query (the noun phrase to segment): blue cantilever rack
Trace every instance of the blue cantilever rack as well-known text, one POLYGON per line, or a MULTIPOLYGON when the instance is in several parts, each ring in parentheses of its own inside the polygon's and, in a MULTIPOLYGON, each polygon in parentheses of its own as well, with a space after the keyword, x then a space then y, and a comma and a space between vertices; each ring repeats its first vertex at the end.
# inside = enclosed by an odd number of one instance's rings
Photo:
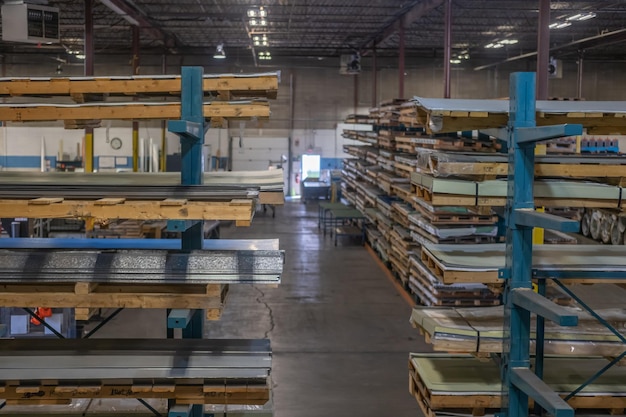
MULTIPOLYGON (((504 398, 503 413, 508 417, 521 417, 528 416, 529 397, 554 417, 573 417, 574 410, 542 381, 540 372, 536 373, 530 370, 530 318, 531 312, 564 326, 576 326, 579 317, 532 291, 532 227, 542 227, 566 232, 578 230, 578 222, 534 211, 533 185, 534 181, 534 154, 536 142, 558 137, 582 134, 582 125, 565 125, 537 127, 535 121, 535 73, 516 73, 511 75, 509 122, 506 128, 495 133, 501 139, 506 138, 509 151, 507 204, 505 214, 507 227, 505 268, 500 271, 500 276, 505 279, 505 325, 506 343, 502 360, 502 371, 504 398)), ((543 368, 540 359, 537 368, 543 368)))
MULTIPOLYGON (((202 150, 206 128, 203 112, 203 67, 183 67, 181 74, 181 120, 168 121, 168 130, 180 136, 182 161, 181 166, 181 185, 201 185, 203 180, 202 157, 202 150)), ((176 309, 168 311, 168 338, 173 336, 172 328, 182 328, 183 338, 202 338, 204 323, 202 310, 187 310, 176 309)), ((167 229, 182 231, 182 238, 181 245, 183 250, 203 249, 203 221, 199 220, 187 221, 175 221, 169 220, 167 229)), ((204 413, 203 405, 195 405, 191 406, 170 404, 168 417, 202 417, 204 413)))

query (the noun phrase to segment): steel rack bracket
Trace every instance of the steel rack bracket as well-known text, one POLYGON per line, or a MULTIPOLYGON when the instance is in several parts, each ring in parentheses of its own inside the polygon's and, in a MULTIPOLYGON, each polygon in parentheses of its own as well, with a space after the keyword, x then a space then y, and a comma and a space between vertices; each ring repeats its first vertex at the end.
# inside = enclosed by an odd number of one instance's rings
POLYGON ((184 309, 172 309, 169 313, 167 319, 167 327, 171 329, 176 328, 180 328, 184 329, 188 326, 192 318, 194 310, 184 309))
POLYGON ((168 413, 168 417, 189 417, 191 416, 192 408, 190 405, 176 405, 172 407, 171 407, 168 413))
POLYGON ((546 298, 530 289, 522 288, 516 288, 511 291, 511 302, 515 305, 552 321, 561 326, 578 326, 578 316, 572 313, 563 307, 557 306, 546 298))
MULTIPOLYGON (((206 129, 205 124, 203 100, 203 67, 182 67, 181 76, 181 120, 168 122, 168 130, 180 136, 181 150, 181 185, 199 185, 203 183, 203 160, 202 151, 206 129)), ((181 246, 183 251, 198 250, 203 248, 203 220, 189 223, 182 233, 181 246)), ((189 318, 187 324, 183 329, 183 338, 203 338, 204 320, 200 310, 188 312, 189 318)), ((187 415, 191 417, 201 417, 203 413, 203 406, 194 404, 187 415)), ((170 311, 168 311, 168 325, 170 321, 170 311)), ((168 331, 168 337, 174 334, 168 331)))
MULTIPOLYGON (((565 125, 541 127, 536 127, 535 73, 513 73, 510 79, 510 97, 509 120, 507 128, 487 131, 503 140, 505 132, 508 149, 508 179, 507 202, 505 210, 505 222, 507 227, 505 268, 499 271, 500 277, 506 277, 504 297, 505 307, 505 341, 502 365, 503 395, 504 400, 502 413, 508 417, 528 417, 529 396, 555 416, 564 417, 573 416, 573 410, 557 395, 550 390, 541 379, 530 371, 530 312, 537 313, 539 317, 545 317, 563 325, 577 325, 577 318, 538 294, 532 293, 532 229, 536 226, 561 230, 570 230, 578 225, 574 222, 564 221, 554 216, 534 212, 534 184, 535 142, 563 136, 582 134, 582 125, 565 125)), ((543 369, 542 358, 537 358, 539 367, 543 369)))

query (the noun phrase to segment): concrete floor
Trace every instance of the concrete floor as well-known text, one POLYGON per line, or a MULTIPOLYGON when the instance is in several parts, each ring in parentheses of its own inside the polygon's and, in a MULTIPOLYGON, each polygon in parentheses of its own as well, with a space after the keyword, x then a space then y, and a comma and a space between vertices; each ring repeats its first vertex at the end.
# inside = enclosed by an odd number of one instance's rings
MULTIPOLYGON (((275 417, 387 417, 422 417, 418 405, 408 392, 408 353, 431 351, 409 322, 411 307, 398 293, 383 271, 359 241, 343 240, 336 248, 329 236, 324 237, 317 229, 317 204, 293 202, 276 208, 276 217, 272 219, 270 211, 257 213, 251 227, 228 227, 222 229, 222 238, 278 238, 286 259, 282 281, 278 288, 245 285, 231 286, 222 320, 206 323, 206 338, 270 338, 273 352, 273 394, 275 417)), ((165 338, 165 313, 161 310, 126 310, 98 332, 97 337, 136 337, 165 338)))
POLYGON ((317 204, 290 203, 277 209, 275 218, 259 212, 250 228, 229 228, 222 232, 222 238, 279 238, 286 260, 282 283, 277 289, 267 289, 260 286, 238 286, 232 289, 221 321, 206 325, 208 337, 270 337, 274 354, 273 372, 275 417, 312 417, 327 416, 340 417, 421 416, 418 405, 408 392, 407 372, 408 352, 430 350, 408 321, 411 307, 399 294, 369 253, 358 242, 342 241, 336 248, 329 237, 324 238, 317 228, 317 204))
MULTIPOLYGON (((399 294, 378 264, 358 242, 342 241, 337 248, 328 236, 324 238, 317 230, 317 204, 288 203, 283 207, 277 207, 275 219, 268 213, 258 212, 250 228, 227 227, 222 230, 222 238, 278 238, 286 258, 282 284, 277 288, 244 285, 231 287, 222 320, 205 324, 208 338, 270 338, 274 354, 273 374, 274 416, 279 417, 383 417, 422 417, 418 405, 408 393, 408 352, 426 352, 431 349, 408 323, 411 307, 399 294)), ((129 310, 124 311, 98 332, 96 337, 107 338, 135 337, 144 338, 165 338, 165 312, 161 310, 129 310)), ((622 306, 626 291, 611 285, 575 286, 576 291, 593 307, 622 306)), ((106 401, 96 401, 73 409, 86 415, 97 414, 117 408, 106 401)), ((130 416, 129 404, 137 411, 146 411, 134 401, 123 406, 130 416)), ((0 411, 2 415, 16 411, 12 406, 0 411)), ((69 414, 61 408, 58 415, 69 414)), ((40 416, 42 411, 30 410, 40 416)))

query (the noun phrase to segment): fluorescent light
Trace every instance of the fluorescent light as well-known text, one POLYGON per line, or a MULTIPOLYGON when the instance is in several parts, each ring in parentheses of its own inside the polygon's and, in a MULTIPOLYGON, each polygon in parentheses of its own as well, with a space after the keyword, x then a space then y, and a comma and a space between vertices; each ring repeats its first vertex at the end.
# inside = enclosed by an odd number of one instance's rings
POLYGON ((83 54, 76 54, 75 57, 78 59, 83 60, 87 57, 83 54))
POLYGON ((589 13, 578 18, 578 21, 583 21, 591 19, 596 17, 596 14, 592 12, 589 13))
POLYGON ((556 26, 555 25, 555 29, 559 29, 564 28, 572 25, 571 24, 570 22, 564 22, 562 23, 561 23, 556 26))
POLYGON ((485 44, 485 48, 494 48, 495 44, 494 43, 490 43, 486 45, 485 44))
POLYGON ((494 44, 492 48, 496 49, 504 47, 504 45, 500 43, 495 43, 497 44, 494 44))
POLYGON ((457 58, 453 59, 450 59, 450 63, 453 64, 460 64, 462 61, 460 59, 456 59, 457 58))
POLYGON ((551 29, 555 29, 559 24, 560 23, 553 23, 549 25, 550 30, 551 29))
POLYGON ((500 43, 506 45, 512 45, 518 43, 518 40, 516 39, 504 39, 499 42, 500 43))
POLYGON ((583 16, 583 14, 579 14, 581 13, 574 15, 566 18, 566 20, 570 21, 571 20, 577 20, 583 16))

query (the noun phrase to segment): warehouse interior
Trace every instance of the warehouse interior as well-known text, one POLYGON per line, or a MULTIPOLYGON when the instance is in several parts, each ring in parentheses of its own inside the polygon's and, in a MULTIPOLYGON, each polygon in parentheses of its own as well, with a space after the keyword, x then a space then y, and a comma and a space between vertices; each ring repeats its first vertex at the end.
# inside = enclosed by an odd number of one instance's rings
POLYGON ((623 213, 626 170, 626 0, 408 0, 4 0, 1 5, 0 89, 0 416, 312 417, 321 415, 422 417, 626 415, 626 260, 626 217, 623 213))

